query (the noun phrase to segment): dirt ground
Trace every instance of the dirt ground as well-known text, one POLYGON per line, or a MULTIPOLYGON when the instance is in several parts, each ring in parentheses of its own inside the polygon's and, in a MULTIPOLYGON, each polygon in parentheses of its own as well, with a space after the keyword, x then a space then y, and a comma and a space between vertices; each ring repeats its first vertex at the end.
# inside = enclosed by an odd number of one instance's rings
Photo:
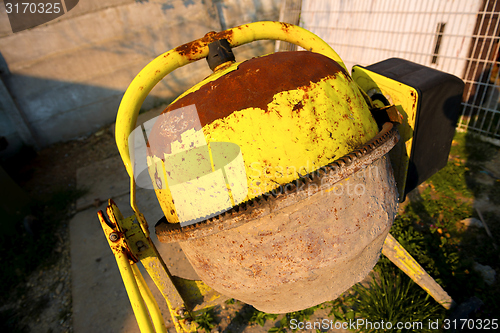
POLYGON ((89 136, 65 143, 59 143, 42 150, 38 152, 36 157, 19 171, 18 183, 35 199, 65 188, 76 188, 76 173, 77 169, 116 155, 118 152, 111 129, 108 126, 89 136))
MULTIPOLYGON (((69 210, 56 232, 56 241, 47 263, 41 265, 22 283, 12 288, 12 293, 8 301, 0 306, 0 310, 8 322, 3 325, 13 332, 50 332, 54 333, 65 332, 72 332, 71 262, 68 223, 70 216, 76 212, 72 206, 69 210)), ((89 136, 65 143, 59 143, 37 152, 35 156, 29 153, 16 160, 12 160, 5 166, 11 176, 25 191, 34 202, 41 202, 55 192, 66 193, 76 189, 76 173, 77 169, 105 159, 118 154, 111 128, 108 126, 89 136)))

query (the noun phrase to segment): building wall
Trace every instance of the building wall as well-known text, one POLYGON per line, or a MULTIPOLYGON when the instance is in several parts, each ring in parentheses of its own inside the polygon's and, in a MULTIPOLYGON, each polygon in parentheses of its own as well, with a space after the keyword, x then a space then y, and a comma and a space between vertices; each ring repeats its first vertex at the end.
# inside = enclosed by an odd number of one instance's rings
POLYGON ((315 33, 329 43, 344 61, 349 70, 355 64, 366 66, 393 57, 399 57, 454 74, 461 77, 464 71, 477 16, 482 0, 403 0, 399 1, 385 0, 355 0, 351 1, 303 0, 302 5, 301 26, 315 33), (438 25, 445 24, 436 61, 432 63, 438 35, 438 25))
MULTIPOLYGON (((25 121, 24 130, 39 147, 85 135, 113 122, 123 93, 137 73, 150 61, 162 53, 182 44, 199 38, 209 31, 221 31, 221 21, 228 27, 259 20, 277 19, 279 15, 279 0, 255 0, 251 1, 217 0, 81 0, 74 9, 57 19, 46 24, 16 33, 12 33, 4 6, 0 4, 0 65, 3 56, 1 76, 4 86, 19 110, 13 110, 11 106, 0 103, 0 136, 7 136, 10 143, 27 141, 20 133, 23 129, 18 129, 9 116, 15 113, 17 118, 25 121)), ((155 87, 143 106, 146 109, 172 98, 211 73, 208 66, 201 61, 175 71, 155 87)), ((238 60, 272 51, 273 44, 264 42, 235 51, 238 60)))

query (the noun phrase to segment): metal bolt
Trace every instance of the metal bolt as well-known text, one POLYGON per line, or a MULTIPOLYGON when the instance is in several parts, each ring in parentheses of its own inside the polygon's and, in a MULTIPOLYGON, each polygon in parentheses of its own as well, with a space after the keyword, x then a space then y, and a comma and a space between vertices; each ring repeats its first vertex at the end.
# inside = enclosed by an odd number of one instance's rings
POLYGON ((119 236, 117 233, 113 232, 109 235, 109 239, 113 242, 114 242, 118 241, 120 237, 119 236))
POLYGON ((136 244, 137 247, 139 252, 142 252, 148 249, 148 246, 142 241, 137 241, 136 244))
POLYGON ((182 318, 185 318, 186 314, 186 310, 183 308, 181 308, 177 310, 177 314, 182 318))

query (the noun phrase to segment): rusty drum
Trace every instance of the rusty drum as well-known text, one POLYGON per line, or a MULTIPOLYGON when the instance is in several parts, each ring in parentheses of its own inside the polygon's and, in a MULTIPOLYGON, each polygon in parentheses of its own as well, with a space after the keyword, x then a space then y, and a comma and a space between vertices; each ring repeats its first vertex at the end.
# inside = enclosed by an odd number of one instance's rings
POLYGON ((156 232, 161 242, 179 242, 185 254, 202 280, 218 292, 252 305, 259 310, 271 313, 282 313, 300 310, 333 299, 366 276, 376 263, 397 211, 397 193, 390 163, 387 154, 400 137, 389 122, 379 130, 359 89, 344 69, 331 59, 311 52, 295 52, 264 57, 226 67, 183 95, 166 110, 166 114, 178 108, 196 105, 199 120, 181 115, 171 119, 157 121, 150 134, 150 173, 158 198, 166 217, 156 225, 156 232), (180 167, 187 158, 207 167, 197 175, 188 166, 174 178, 171 166, 180 167), (200 180, 221 171, 225 171, 220 189, 215 192, 215 182, 203 184, 200 180), (216 150, 223 143, 235 151, 241 167, 216 150), (214 197, 231 191, 227 201, 231 207, 211 203, 214 197), (194 190, 176 197, 177 189, 182 183, 194 190), (231 167, 224 169, 223 164, 216 161, 217 154, 223 155, 231 167), (230 178, 236 174, 240 176, 238 188, 230 178), (171 130, 175 121, 184 132, 171 130), (188 201, 202 193, 207 199, 188 201), (189 147, 184 152, 178 147, 189 147), (190 214, 199 208, 199 214, 190 214))
POLYGON ((396 130, 389 130, 358 150, 295 182, 283 187, 276 193, 256 199, 234 208, 226 213, 197 224, 182 228, 177 224, 159 223, 155 229, 161 242, 179 242, 185 254, 202 280, 220 293, 240 300, 268 313, 282 313, 301 310, 335 298, 366 276, 378 260, 383 242, 389 231, 397 211, 397 193, 387 153, 399 139, 396 130))

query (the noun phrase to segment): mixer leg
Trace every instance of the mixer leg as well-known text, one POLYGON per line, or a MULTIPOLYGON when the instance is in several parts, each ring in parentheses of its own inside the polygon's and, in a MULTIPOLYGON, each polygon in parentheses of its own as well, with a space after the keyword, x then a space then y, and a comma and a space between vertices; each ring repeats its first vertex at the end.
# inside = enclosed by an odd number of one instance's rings
POLYGON ((445 308, 449 309, 455 305, 454 301, 440 285, 433 279, 401 245, 391 234, 388 234, 383 246, 382 253, 404 272, 416 283, 421 287, 440 304, 445 308))
POLYGON ((109 245, 115 257, 124 284, 140 329, 142 333, 157 332, 167 332, 165 324, 157 303, 136 264, 140 261, 165 299, 177 332, 197 332, 199 327, 194 321, 195 316, 228 299, 209 287, 203 281, 192 281, 177 277, 171 275, 151 239, 143 231, 142 215, 139 217, 135 214, 125 219, 113 201, 109 200, 106 217, 102 211, 98 211, 98 216, 109 245))

